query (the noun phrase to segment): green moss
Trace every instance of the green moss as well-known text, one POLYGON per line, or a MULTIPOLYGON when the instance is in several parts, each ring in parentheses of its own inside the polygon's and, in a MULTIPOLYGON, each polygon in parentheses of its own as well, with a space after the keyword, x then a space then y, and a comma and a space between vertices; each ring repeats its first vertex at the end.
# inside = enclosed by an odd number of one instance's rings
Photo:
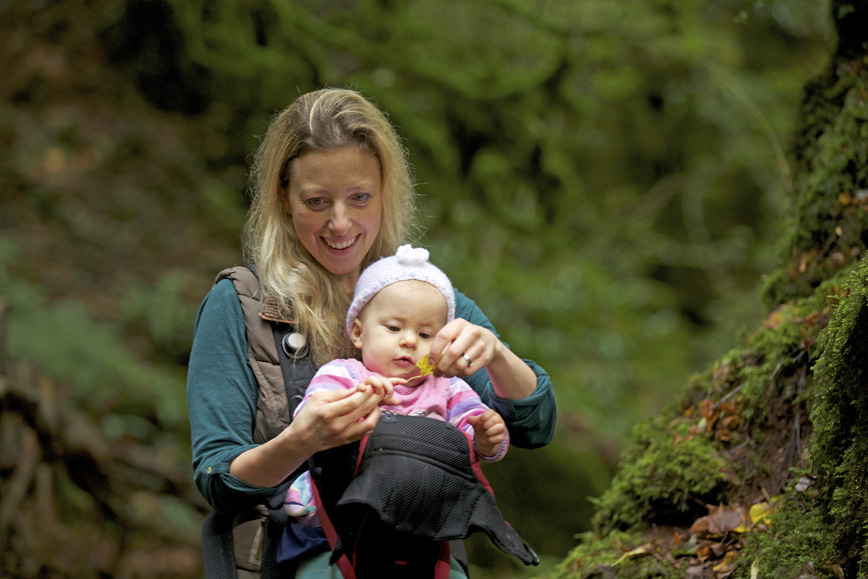
POLYGON ((814 417, 816 432, 811 449, 814 462, 813 467, 829 500, 824 506, 831 522, 829 534, 848 575, 857 571, 863 576, 868 572, 868 435, 868 370, 865 365, 868 358, 868 260, 863 259, 845 287, 849 294, 842 300, 830 322, 825 342, 825 350, 815 369, 817 380, 817 401, 814 417))
POLYGON ((695 377, 679 403, 668 408, 662 415, 635 427, 611 486, 595 503, 594 533, 585 535, 552 577, 683 577, 685 564, 676 569, 659 543, 648 544, 649 529, 670 525, 685 528, 705 512, 700 503, 736 503, 745 486, 757 494, 769 475, 768 465, 774 452, 790 444, 794 425, 812 440, 806 470, 778 473, 789 483, 784 491, 770 490, 780 498, 769 529, 744 533, 740 559, 731 579, 749 579, 752 565, 758 566, 760 577, 868 577, 868 388, 868 262, 866 258, 852 272, 840 271, 822 283, 810 295, 783 305, 769 315, 762 326, 709 370, 695 377), (733 401, 742 422, 733 439, 721 440, 707 424, 709 407, 719 407, 722 400, 733 401), (816 476, 816 482, 807 490, 794 485, 802 473, 816 476), (623 557, 625 552, 647 544, 649 555, 623 557), (736 461, 730 451, 736 446, 751 448, 736 461), (785 429, 774 422, 788 416, 791 421, 785 429), (696 411, 705 402, 705 412, 696 411))
POLYGON ((688 423, 677 424, 674 429, 660 417, 635 427, 630 445, 626 449, 621 459, 621 468, 615 476, 610 487, 600 499, 591 499, 598 511, 593 520, 594 528, 604 533, 616 529, 627 529, 641 522, 666 521, 669 525, 674 521, 690 521, 705 510, 702 504, 718 502, 722 496, 721 492, 727 481, 727 465, 707 435, 691 435, 688 423))
MULTIPOLYGON (((811 566, 820 577, 838 561, 822 538, 828 535, 828 512, 813 490, 810 497, 791 488, 800 475, 787 472, 787 463, 772 474, 770 464, 780 450, 799 442, 792 432, 800 430, 809 437, 808 415, 819 386, 814 384, 810 369, 830 344, 843 342, 824 336, 830 315, 837 321, 840 314, 851 311, 854 292, 846 282, 849 273, 841 271, 819 285, 812 294, 787 303, 771 312, 761 327, 747 337, 744 343, 723 356, 710 370, 695 376, 679 402, 668 407, 662 414, 635 427, 609 489, 598 499, 592 499, 597 509, 593 522, 594 533, 581 536, 582 541, 559 568, 557 577, 589 577, 599 573, 613 577, 678 577, 684 574, 661 556, 628 557, 613 567, 622 554, 646 543, 649 528, 669 526, 686 528, 708 512, 703 504, 748 504, 764 491, 777 495, 781 487, 768 487, 768 481, 792 481, 770 531, 745 534, 743 555, 733 577, 749 577, 754 558, 766 577, 798 576, 811 566), (710 418, 712 410, 722 408, 723 401, 731 405, 738 420, 726 437, 721 436, 720 417, 710 418), (831 304, 842 303, 834 312, 831 304)), ((841 494, 834 516, 847 517, 848 526, 841 525, 840 535, 851 534, 863 521, 854 514, 866 505, 861 494, 841 494)), ((857 457, 868 456, 868 448, 857 448, 850 458, 851 479, 868 472, 868 465, 856 464, 857 457)), ((797 443, 788 460, 793 464, 800 460, 797 443)), ((854 357, 852 339, 840 355, 854 357)), ((667 549, 656 545, 651 550, 659 555, 667 549)), ((858 365, 868 357, 859 355, 852 364, 858 365)), ((852 322, 845 327, 864 327, 852 322)))
POLYGON ((623 577, 633 579, 675 578, 684 576, 684 571, 679 569, 665 558, 655 557, 653 551, 640 534, 617 531, 602 537, 591 533, 581 534, 580 543, 554 571, 545 576, 545 579, 563 579, 583 577, 623 577))
POLYGON ((868 191, 868 78, 864 73, 864 62, 844 62, 838 64, 834 73, 825 76, 807 87, 800 140, 796 147, 799 158, 799 170, 796 185, 799 192, 796 208, 796 219, 782 241, 788 263, 767 278, 762 289, 763 298, 769 309, 797 297, 810 295, 819 284, 839 269, 850 269, 854 257, 864 254, 868 248, 868 191))
MULTIPOLYGON (((803 576, 817 578, 834 577, 824 540, 826 529, 822 515, 815 507, 811 498, 791 489, 788 497, 778 502, 770 528, 765 531, 756 531, 745 534, 743 538, 744 543, 743 556, 756 560, 760 577, 772 579, 786 579, 803 576)), ((731 579, 745 579, 750 577, 749 565, 741 565, 731 579)))

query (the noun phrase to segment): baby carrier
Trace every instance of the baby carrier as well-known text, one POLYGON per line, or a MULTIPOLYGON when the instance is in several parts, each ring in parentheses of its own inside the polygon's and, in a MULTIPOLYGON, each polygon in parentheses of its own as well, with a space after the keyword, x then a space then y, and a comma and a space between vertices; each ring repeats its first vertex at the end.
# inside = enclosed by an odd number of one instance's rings
MULTIPOLYGON (((291 576, 294 570, 277 565, 277 544, 288 519, 282 507, 287 485, 309 467, 320 520, 332 551, 331 563, 338 564, 345 579, 448 577, 450 557, 455 557, 466 567, 461 540, 478 531, 486 533, 495 545, 529 565, 538 565, 538 557, 503 519, 472 451, 468 436, 446 422, 420 417, 383 415, 373 433, 363 441, 317 453, 275 493, 273 499, 250 514, 233 517, 213 512, 207 517, 202 530, 204 567, 206 579, 246 576, 276 577, 291 576)), ((222 271, 216 279, 232 279, 241 302, 248 334, 250 362, 261 388, 257 415, 257 437, 273 436, 285 428, 316 369, 310 356, 295 356, 292 325, 271 312, 260 312, 258 281, 250 268, 238 267, 222 271), (287 409, 276 414, 274 408, 287 409)))
POLYGON ((450 541, 462 540, 477 530, 486 533, 495 545, 529 565, 540 562, 535 553, 522 542, 516 532, 503 519, 473 453, 468 436, 447 422, 419 416, 383 415, 372 433, 360 443, 336 448, 314 455, 310 462, 318 513, 332 550, 331 563, 337 563, 346 579, 449 577, 450 541))

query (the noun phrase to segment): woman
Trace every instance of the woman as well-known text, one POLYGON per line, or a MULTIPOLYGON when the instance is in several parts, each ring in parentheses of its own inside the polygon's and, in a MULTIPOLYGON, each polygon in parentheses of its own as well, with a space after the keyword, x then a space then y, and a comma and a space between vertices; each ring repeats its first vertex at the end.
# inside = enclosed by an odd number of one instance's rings
MULTIPOLYGON (((316 365, 355 354, 342 327, 360 271, 377 258, 393 254, 416 231, 416 199, 406 153, 385 114, 354 90, 325 89, 302 95, 275 118, 255 156, 252 175, 253 201, 243 235, 245 259, 256 266, 264 303, 295 323, 296 331, 304 335, 316 365)), ((247 341, 241 309, 233 284, 226 279, 216 284, 203 301, 197 318, 188 376, 188 395, 196 486, 218 512, 237 513, 263 502, 312 453, 359 440, 374 429, 380 415, 374 392, 335 391, 320 393, 311 398, 290 425, 269 440, 253 440, 259 386, 247 359, 247 341)), ((530 449, 550 442, 557 414, 550 379, 540 367, 515 355, 498 338, 491 323, 473 302, 456 290, 456 319, 438 332, 429 356, 440 374, 464 378, 485 402, 504 417, 514 445, 530 449)), ((321 559, 311 565, 326 565, 321 559)))

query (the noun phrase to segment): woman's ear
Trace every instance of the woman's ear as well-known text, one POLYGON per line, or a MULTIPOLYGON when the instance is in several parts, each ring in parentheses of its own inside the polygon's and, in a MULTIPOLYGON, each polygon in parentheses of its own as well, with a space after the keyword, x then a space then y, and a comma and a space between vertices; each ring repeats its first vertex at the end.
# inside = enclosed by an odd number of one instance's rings
POLYGON ((362 326, 361 322, 359 318, 354 318, 351 330, 350 338, 354 346, 358 349, 362 349, 362 342, 361 338, 362 330, 362 326))

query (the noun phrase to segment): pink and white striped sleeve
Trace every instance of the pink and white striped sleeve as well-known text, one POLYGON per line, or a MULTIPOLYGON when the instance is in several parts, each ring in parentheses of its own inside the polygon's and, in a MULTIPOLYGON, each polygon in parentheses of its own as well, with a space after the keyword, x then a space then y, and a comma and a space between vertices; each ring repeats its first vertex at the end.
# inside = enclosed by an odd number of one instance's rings
POLYGON ((295 410, 295 415, 297 415, 313 394, 318 391, 327 391, 354 388, 360 380, 348 360, 338 359, 321 366, 312 379, 306 390, 305 395, 301 402, 295 410))

